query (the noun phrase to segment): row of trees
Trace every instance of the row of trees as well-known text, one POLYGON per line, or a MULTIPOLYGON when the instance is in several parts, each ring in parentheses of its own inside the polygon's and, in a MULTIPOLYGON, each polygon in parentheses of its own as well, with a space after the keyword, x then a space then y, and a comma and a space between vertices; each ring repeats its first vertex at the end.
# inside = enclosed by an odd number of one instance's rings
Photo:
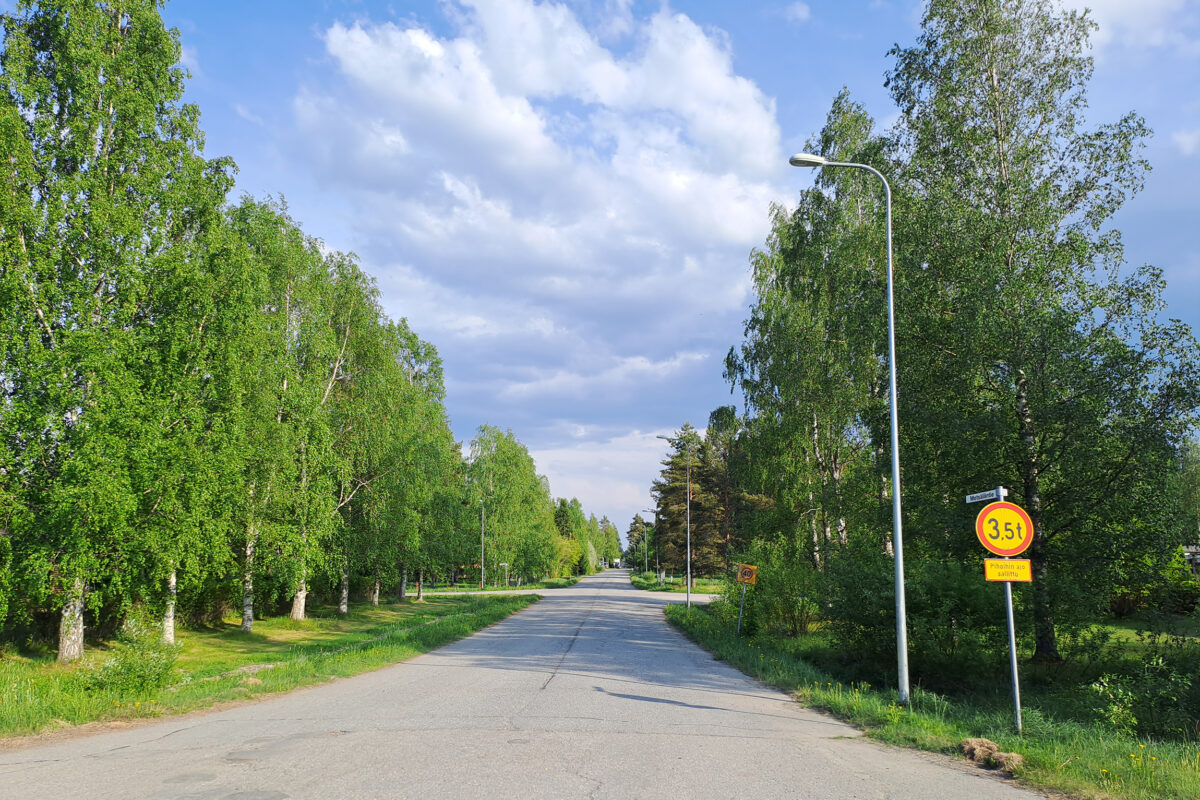
MULTIPOLYGON (((1163 281, 1159 269, 1126 265, 1112 215, 1140 188, 1148 167, 1139 152, 1150 131, 1135 113, 1096 127, 1085 126, 1089 19, 1048 0, 930 0, 916 45, 896 48, 887 82, 900 118, 892 132, 882 136, 866 111, 843 90, 808 149, 835 161, 871 164, 890 178, 894 199, 900 435, 909 611, 914 659, 999 641, 999 600, 984 588, 967 493, 1004 484, 1033 519, 1033 584, 1018 594, 1037 659, 1060 659, 1060 632, 1111 607, 1141 603, 1177 575, 1180 544, 1200 540, 1200 472, 1192 439, 1200 397, 1200 350, 1186 324, 1161 318, 1163 281)), ((662 559, 678 564, 683 522, 683 459, 691 452, 693 564, 702 571, 719 569, 743 554, 804 568, 789 578, 793 612, 822 607, 842 643, 863 653, 894 649, 887 373, 886 284, 883 194, 877 178, 860 170, 825 169, 792 209, 773 208, 770 239, 751 258, 756 295, 741 344, 729 351, 725 374, 746 401, 745 416, 720 408, 703 437, 685 424, 656 486, 662 559)))
POLYGON ((292 617, 303 619, 314 590, 346 609, 352 589, 375 600, 393 586, 403 595, 408 575, 453 577, 506 562, 519 580, 595 568, 610 552, 602 523, 586 520, 573 500, 569 526, 559 526, 548 484, 512 432, 482 427, 465 460, 447 424, 441 363, 434 347, 381 311, 377 288, 353 256, 331 250, 301 230, 281 201, 226 203, 236 169, 229 159, 205 159, 198 109, 184 103, 177 34, 165 29, 154 1, 54 0, 5 14, 0 70, 0 400, 0 637, 37 639, 58 627, 58 657, 67 662, 82 654, 85 610, 101 628, 116 625, 136 605, 161 611, 165 639, 173 640, 176 612, 209 620, 240 604, 245 631, 262 611, 290 602, 292 617))

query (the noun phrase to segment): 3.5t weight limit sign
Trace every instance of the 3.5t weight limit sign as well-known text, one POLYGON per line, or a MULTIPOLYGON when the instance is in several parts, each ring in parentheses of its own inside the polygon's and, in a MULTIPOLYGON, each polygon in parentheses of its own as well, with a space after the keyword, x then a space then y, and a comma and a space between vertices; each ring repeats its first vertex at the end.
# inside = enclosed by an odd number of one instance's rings
POLYGON ((986 549, 998 555, 1008 557, 1019 555, 1030 546, 1033 536, 1033 525, 1030 517, 1023 509, 1013 503, 1002 501, 992 503, 984 507, 976 518, 976 531, 978 539, 986 549))

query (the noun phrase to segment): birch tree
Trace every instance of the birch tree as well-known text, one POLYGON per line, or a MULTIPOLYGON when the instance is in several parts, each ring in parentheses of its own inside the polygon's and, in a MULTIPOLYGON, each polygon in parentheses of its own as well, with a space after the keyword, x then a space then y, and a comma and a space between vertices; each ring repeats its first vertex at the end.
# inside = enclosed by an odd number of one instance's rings
POLYGON ((131 439, 152 450, 164 419, 143 413, 147 377, 136 370, 145 326, 163 309, 154 300, 159 278, 187 259, 179 251, 223 196, 225 164, 203 162, 196 108, 180 103, 183 81, 177 37, 165 29, 152 0, 108 4, 65 0, 35 5, 26 1, 4 19, 5 39, 0 61, 0 114, 7 157, 4 170, 3 285, 17 324, 8 326, 5 344, 6 431, 11 431, 14 473, 22 476, 21 504, 30 511, 11 531, 23 594, 35 603, 50 603, 61 608, 59 660, 72 661, 82 653, 84 607, 129 598, 141 571, 128 569, 139 551, 141 497, 136 488, 131 461, 146 457, 130 450, 131 439))
MULTIPOLYGON (((901 112, 899 133, 908 157, 902 180, 912 189, 911 224, 901 226, 903 291, 899 312, 909 318, 902 351, 901 415, 907 420, 910 484, 916 497, 958 496, 976 486, 1011 485, 1033 520, 1033 611, 1038 659, 1057 660, 1056 621, 1072 610, 1091 609, 1108 594, 1114 572, 1132 557, 1170 553, 1171 528, 1156 499, 1170 472, 1173 454, 1194 418, 1200 386, 1195 339, 1182 323, 1160 321, 1162 278, 1152 266, 1125 270, 1119 232, 1110 227, 1112 216, 1141 185, 1148 166, 1139 153, 1149 129, 1135 113, 1090 129, 1083 120, 1092 65, 1088 52, 1089 18, 1046 0, 934 0, 928 4, 916 46, 897 49, 888 84, 901 112)), ((939 511, 928 503, 912 510, 932 521, 964 516, 958 508, 939 511)), ((951 547, 969 547, 963 532, 946 542, 951 547)))

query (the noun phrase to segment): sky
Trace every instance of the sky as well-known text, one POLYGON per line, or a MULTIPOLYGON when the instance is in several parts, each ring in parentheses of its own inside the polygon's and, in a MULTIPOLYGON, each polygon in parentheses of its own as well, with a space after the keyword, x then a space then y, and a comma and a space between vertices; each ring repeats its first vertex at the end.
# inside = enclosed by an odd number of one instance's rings
MULTIPOLYGON (((844 86, 886 129, 896 117, 883 82, 893 45, 910 46, 918 34, 922 4, 905 0, 642 2, 638 0, 449 0, 417 2, 374 0, 170 0, 162 15, 180 34, 189 79, 186 99, 201 109, 207 156, 231 156, 239 166, 237 194, 282 196, 305 231, 339 250, 355 252, 378 283, 384 310, 436 345, 445 363, 448 410, 456 437, 467 442, 482 423, 510 429, 527 445, 555 496, 578 497, 587 512, 609 517, 623 533, 635 513, 652 506, 649 490, 668 445, 655 437, 675 432, 686 420, 703 429, 713 408, 741 400, 722 377, 724 355, 739 339, 752 297, 748 256, 766 240, 770 203, 791 203, 812 178, 786 162, 822 124, 834 96, 844 86)), ((1144 189, 1117 217, 1130 264, 1155 263, 1167 276, 1165 315, 1200 324, 1200 0, 1096 0, 1090 120, 1095 125, 1138 111, 1156 133, 1144 152, 1154 167, 1144 189)))

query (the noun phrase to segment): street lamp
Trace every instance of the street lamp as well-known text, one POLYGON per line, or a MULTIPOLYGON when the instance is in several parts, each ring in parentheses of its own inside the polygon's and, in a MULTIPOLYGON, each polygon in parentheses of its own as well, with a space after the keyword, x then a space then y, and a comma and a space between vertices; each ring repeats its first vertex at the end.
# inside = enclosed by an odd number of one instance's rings
MULTIPOLYGON (((643 527, 643 539, 644 561, 644 568, 643 573, 648 572, 648 550, 649 538, 647 530, 643 527)), ((657 510, 646 509, 642 509, 642 513, 654 513, 657 521, 657 510)))
POLYGON ((817 168, 828 167, 858 168, 871 172, 882 181, 885 193, 887 250, 887 290, 891 464, 893 496, 893 540, 895 579, 898 676, 900 703, 907 703, 909 698, 909 682, 904 582, 898 425, 893 272, 891 192, 888 182, 881 172, 866 164, 832 161, 823 156, 799 152, 788 160, 792 166, 817 168))
MULTIPOLYGON (((685 439, 684 442, 687 461, 686 508, 686 583, 685 587, 686 595, 686 606, 690 611, 690 594, 692 578, 691 563, 690 530, 690 441, 685 439)), ((659 435, 655 438, 672 441, 670 437, 659 435)))

